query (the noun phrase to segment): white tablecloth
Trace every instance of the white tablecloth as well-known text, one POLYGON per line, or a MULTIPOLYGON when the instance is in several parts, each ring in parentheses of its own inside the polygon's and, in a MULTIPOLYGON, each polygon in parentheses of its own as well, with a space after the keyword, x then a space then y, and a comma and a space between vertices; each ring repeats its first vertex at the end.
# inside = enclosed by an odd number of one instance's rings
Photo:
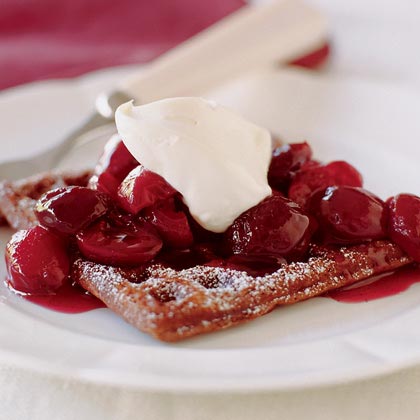
POLYGON ((134 419, 155 420, 215 420, 252 420, 258 419, 271 420, 287 419, 292 420, 364 420, 418 420, 420 404, 420 367, 406 370, 378 379, 337 386, 302 391, 261 394, 229 395, 184 395, 138 392, 130 390, 68 382, 27 372, 9 367, 0 369, 0 419, 5 420, 95 420, 130 420, 134 419))
MULTIPOLYGON (((244 420, 257 418, 267 420, 284 418, 301 420, 406 419, 420 419, 420 366, 408 369, 383 377, 336 386, 297 391, 256 394, 185 395, 152 393, 74 382, 32 373, 19 368, 0 364, 0 420, 13 420, 116 419, 120 420, 137 419, 159 420, 172 419, 239 419, 244 420)), ((420 84, 420 54, 418 45, 420 38, 420 3, 415 0, 368 0, 310 0, 311 3, 321 8, 330 16, 334 51, 332 61, 324 71, 342 77, 368 78, 377 82, 404 84, 416 90, 420 84)))

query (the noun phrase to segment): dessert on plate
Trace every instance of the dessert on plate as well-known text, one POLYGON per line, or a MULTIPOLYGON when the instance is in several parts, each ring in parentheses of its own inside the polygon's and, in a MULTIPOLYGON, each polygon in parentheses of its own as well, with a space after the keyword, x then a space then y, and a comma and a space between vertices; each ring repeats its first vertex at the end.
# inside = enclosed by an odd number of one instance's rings
POLYGON ((164 341, 173 341, 229 327, 265 314, 279 305, 295 303, 420 261, 420 198, 410 194, 401 194, 384 201, 363 188, 362 175, 351 165, 341 160, 325 164, 313 159, 308 142, 275 146, 269 132, 221 106, 199 98, 172 98, 137 107, 130 103, 121 105, 116 114, 118 134, 109 141, 95 169, 81 174, 48 173, 16 182, 3 181, 0 187, 0 211, 10 226, 18 230, 7 245, 6 258, 9 288, 24 296, 57 295, 71 284, 95 296, 135 327, 164 341))

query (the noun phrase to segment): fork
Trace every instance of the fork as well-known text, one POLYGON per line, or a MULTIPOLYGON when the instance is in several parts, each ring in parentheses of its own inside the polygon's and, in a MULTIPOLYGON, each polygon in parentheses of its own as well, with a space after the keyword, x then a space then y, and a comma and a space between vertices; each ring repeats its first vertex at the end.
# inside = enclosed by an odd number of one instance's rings
POLYGON ((104 141, 115 133, 114 112, 119 105, 131 99, 144 103, 171 96, 195 96, 222 84, 236 76, 270 66, 276 63, 287 62, 304 55, 319 47, 326 41, 326 18, 316 10, 297 0, 276 0, 262 5, 248 5, 195 36, 152 62, 121 82, 113 92, 101 94, 96 101, 95 111, 80 128, 71 133, 54 147, 29 159, 7 162, 0 165, 0 179, 14 179, 23 178, 35 173, 49 170, 57 166, 72 149, 97 141, 104 141))

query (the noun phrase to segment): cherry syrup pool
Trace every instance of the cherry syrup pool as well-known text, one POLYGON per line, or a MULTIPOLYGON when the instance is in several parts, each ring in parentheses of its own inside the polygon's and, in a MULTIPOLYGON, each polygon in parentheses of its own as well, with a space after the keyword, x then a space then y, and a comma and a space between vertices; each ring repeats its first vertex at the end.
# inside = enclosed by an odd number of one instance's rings
POLYGON ((104 303, 77 285, 66 284, 56 291, 56 293, 48 295, 28 295, 24 296, 25 299, 31 302, 48 309, 59 312, 71 314, 77 314, 87 312, 92 310, 107 307, 104 303))
POLYGON ((412 266, 404 267, 394 272, 383 275, 377 277, 352 286, 331 291, 324 295, 324 297, 328 297, 340 302, 351 303, 355 303, 366 302, 391 296, 398 294, 406 290, 415 283, 420 283, 420 268, 416 265, 412 266))

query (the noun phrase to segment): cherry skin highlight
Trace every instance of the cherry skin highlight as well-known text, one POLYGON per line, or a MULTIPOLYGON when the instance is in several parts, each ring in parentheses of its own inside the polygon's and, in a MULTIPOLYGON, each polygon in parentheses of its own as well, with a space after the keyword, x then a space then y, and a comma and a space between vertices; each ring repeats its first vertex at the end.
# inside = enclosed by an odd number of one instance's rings
POLYGON ((318 189, 324 189, 330 186, 338 186, 345 185, 355 187, 362 187, 363 182, 362 177, 358 171, 352 166, 346 162, 342 161, 336 161, 325 165, 311 164, 299 171, 294 178, 290 186, 288 193, 288 198, 297 203, 304 208, 311 194, 318 189))
POLYGON ((119 266, 136 266, 149 261, 157 255, 163 246, 162 241, 151 226, 146 221, 135 221, 131 218, 125 215, 116 215, 104 217, 77 234, 77 241, 79 249, 86 258, 98 263, 119 266))
POLYGON ((118 189, 120 185, 120 181, 107 171, 97 176, 93 175, 89 182, 89 188, 97 190, 111 197, 115 203, 118 199, 118 189))
POLYGON ((420 197, 410 194, 400 194, 387 200, 387 204, 389 215, 389 237, 406 252, 410 256, 416 261, 420 263, 420 197))
POLYGON ((294 173, 301 168, 301 166, 310 160, 312 156, 312 151, 308 143, 302 143, 288 144, 276 148, 273 152, 268 174, 268 180, 271 187, 277 190, 286 192, 294 173))
POLYGON ((60 237, 40 226, 37 226, 29 230, 25 230, 15 233, 9 242, 6 247, 6 263, 8 274, 8 281, 10 286, 16 291, 27 294, 50 294, 62 286, 68 279, 70 268, 70 263, 68 254, 67 243, 60 237))
POLYGON ((95 188, 110 195, 115 200, 117 200, 117 192, 120 184, 128 174, 132 170, 139 165, 136 159, 133 157, 124 144, 117 136, 113 136, 106 145, 103 153, 95 169, 95 173, 90 182, 90 185, 95 188))
POLYGON ((302 212, 301 208, 295 203, 285 198, 278 194, 273 194, 254 207, 248 210, 238 217, 225 233, 225 239, 228 247, 233 254, 248 256, 268 257, 273 259, 280 258, 296 258, 296 250, 303 255, 309 243, 310 218, 302 212), (304 246, 300 245, 304 242, 304 246))
POLYGON ((121 207, 129 213, 136 214, 142 210, 155 204, 159 201, 164 200, 176 194, 178 192, 171 186, 160 176, 155 173, 148 170, 141 165, 139 165, 128 174, 119 187, 118 192, 118 201, 121 207))
POLYGON ((387 234, 387 213, 385 203, 376 196, 369 192, 361 188, 342 186, 328 187, 325 191, 316 191, 311 197, 309 201, 309 209, 316 218, 319 224, 319 231, 326 243, 335 244, 355 244, 365 241, 385 238, 387 234))
POLYGON ((37 203, 35 209, 35 213, 41 225, 43 226, 65 234, 76 234, 77 232, 105 214, 108 210, 108 206, 110 203, 108 196, 97 191, 82 187, 68 187, 53 190, 44 195, 37 203))
POLYGON ((114 176, 120 182, 126 177, 129 172, 139 165, 137 161, 128 150, 122 141, 117 136, 112 138, 106 145, 103 153, 95 169, 95 173, 99 175, 106 172, 114 176))

